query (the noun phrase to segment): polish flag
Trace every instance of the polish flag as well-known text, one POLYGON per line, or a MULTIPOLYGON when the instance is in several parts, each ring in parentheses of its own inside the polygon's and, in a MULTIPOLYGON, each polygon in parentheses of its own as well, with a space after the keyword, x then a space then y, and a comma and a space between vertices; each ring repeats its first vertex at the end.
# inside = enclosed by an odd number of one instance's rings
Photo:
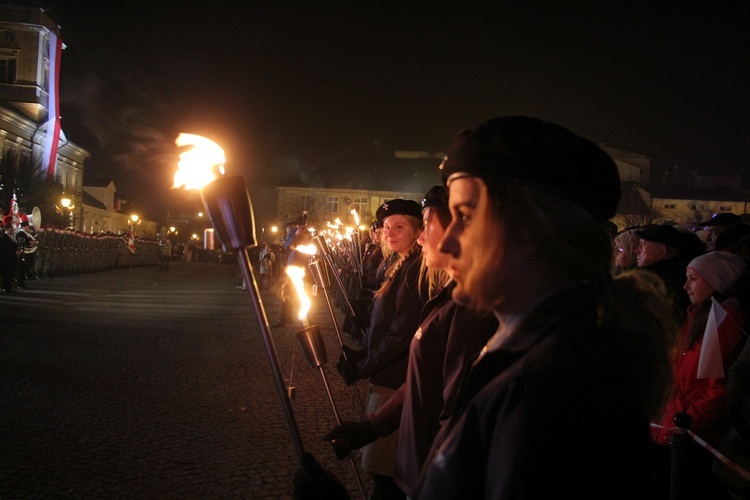
POLYGON ((48 119, 46 131, 47 134, 44 146, 44 160, 46 164, 48 177, 51 179, 55 177, 55 173, 61 127, 59 112, 59 86, 60 62, 63 46, 62 39, 58 37, 55 32, 50 31, 50 50, 48 94, 48 119))
POLYGON ((722 378, 725 376, 718 332, 719 327, 726 319, 728 315, 723 306, 713 297, 711 297, 712 303, 707 322, 702 342, 701 351, 699 357, 697 376, 698 379, 709 378, 722 378))

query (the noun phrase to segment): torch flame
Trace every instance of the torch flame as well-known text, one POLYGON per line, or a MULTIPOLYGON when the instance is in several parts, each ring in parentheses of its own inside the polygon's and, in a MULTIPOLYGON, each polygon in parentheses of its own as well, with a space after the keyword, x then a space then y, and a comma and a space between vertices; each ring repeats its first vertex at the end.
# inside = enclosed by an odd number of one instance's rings
POLYGON ((305 245, 296 245, 295 250, 308 255, 315 255, 317 252, 317 246, 314 244, 309 244, 305 245))
POLYGON ((354 216, 355 224, 357 226, 359 226, 360 220, 359 216, 356 210, 357 209, 352 209, 350 213, 354 216))
POLYGON ((305 275, 305 271, 302 267, 290 265, 286 265, 285 271, 293 283, 299 299, 300 301, 300 308, 298 317, 303 323, 307 321, 306 318, 311 306, 311 301, 305 291, 303 279, 305 275))
POLYGON ((206 185, 224 174, 224 165, 226 161, 223 149, 212 141, 204 137, 192 134, 180 133, 175 142, 177 146, 193 146, 181 153, 177 171, 175 175, 173 188, 178 188, 184 185, 185 189, 201 189, 206 185))
MULTIPOLYGON (((298 316, 305 326, 308 326, 306 318, 311 306, 311 302, 305 291, 304 283, 303 279, 305 275, 305 268, 293 265, 287 265, 284 270, 290 278, 294 286, 300 302, 300 310, 298 316)), ((309 255, 314 255, 318 252, 315 244, 308 244, 306 245, 299 245, 295 247, 295 251, 309 255)))

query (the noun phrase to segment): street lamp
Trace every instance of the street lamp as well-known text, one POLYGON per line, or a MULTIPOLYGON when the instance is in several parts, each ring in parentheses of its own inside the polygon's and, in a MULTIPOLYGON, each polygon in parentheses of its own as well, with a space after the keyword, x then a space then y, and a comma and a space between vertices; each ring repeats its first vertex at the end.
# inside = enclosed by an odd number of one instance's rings
POLYGON ((68 227, 72 228, 74 224, 73 210, 75 206, 70 198, 64 197, 61 200, 61 204, 63 208, 63 217, 65 217, 65 211, 69 212, 68 213, 68 227))

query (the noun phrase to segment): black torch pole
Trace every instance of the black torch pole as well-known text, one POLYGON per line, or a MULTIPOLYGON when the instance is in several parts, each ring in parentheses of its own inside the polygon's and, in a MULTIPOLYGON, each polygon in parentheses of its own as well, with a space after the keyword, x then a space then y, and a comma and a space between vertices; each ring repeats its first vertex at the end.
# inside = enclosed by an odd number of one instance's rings
POLYGON ((348 296, 348 294, 336 267, 333 262, 330 249, 322 236, 318 234, 314 234, 313 239, 318 249, 323 255, 341 291, 353 319, 356 318, 356 314, 348 296))
POLYGON ((201 197, 212 224, 217 233, 225 252, 236 251, 238 261, 253 303, 274 380, 276 390, 284 413, 287 426, 300 464, 305 450, 303 444, 287 391, 272 337, 269 323, 253 271, 248 249, 257 245, 255 238, 255 227, 252 206, 243 178, 238 176, 226 176, 218 178, 201 189, 201 197))
MULTIPOLYGON (((339 328, 329 295, 328 290, 330 286, 330 282, 325 264, 320 259, 313 257, 310 261, 309 267, 313 276, 316 285, 322 288, 325 296, 327 305, 331 316, 339 344, 342 349, 342 355, 347 359, 346 351, 343 350, 344 344, 339 328)), ((356 381, 353 385, 355 393, 363 415, 365 414, 365 408, 356 383, 356 381)))
MULTIPOLYGON (((325 345, 318 325, 312 325, 294 333, 310 367, 318 367, 337 425, 341 425, 341 421, 327 378, 324 367, 327 360, 325 345)), ((352 468, 358 487, 363 499, 367 498, 355 463, 351 454, 349 454, 348 459, 352 468)))

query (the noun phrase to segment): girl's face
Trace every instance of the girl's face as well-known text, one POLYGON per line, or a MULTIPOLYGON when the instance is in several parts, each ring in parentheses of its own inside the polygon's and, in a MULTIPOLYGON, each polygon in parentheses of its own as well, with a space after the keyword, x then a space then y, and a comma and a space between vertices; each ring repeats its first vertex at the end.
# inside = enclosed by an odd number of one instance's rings
POLYGON ((370 231, 370 238, 374 245, 379 245, 380 243, 382 230, 383 229, 379 228, 374 230, 372 228, 370 231))
POLYGON ((467 275, 471 269, 473 246, 474 241, 472 219, 476 212, 478 199, 480 191, 480 181, 474 178, 468 177, 453 180, 449 187, 449 205, 452 217, 451 222, 445 230, 443 238, 439 244, 440 251, 447 255, 449 259, 447 270, 456 283, 453 293, 454 300, 464 304, 469 302, 468 295, 465 284, 467 275))
POLYGON ((427 208, 423 210, 423 222, 424 228, 418 237, 417 242, 422 248, 422 255, 426 266, 431 269, 445 269, 450 261, 450 256, 439 251, 438 246, 445 232, 445 228, 441 225, 440 220, 434 212, 434 208, 427 208))
POLYGON ((544 270, 539 269, 533 246, 521 243, 509 235, 505 225, 499 221, 494 213, 487 189, 483 181, 477 178, 466 177, 454 179, 449 186, 449 203, 452 219, 440 244, 441 251, 450 254, 448 271, 456 283, 453 293, 453 299, 462 304, 491 303, 494 310, 501 313, 513 314, 538 298, 539 292, 543 284, 544 270))
POLYGON ((400 255, 403 257, 407 255, 412 248, 418 236, 412 226, 409 222, 406 216, 399 214, 388 216, 385 220, 384 218, 383 229, 383 236, 391 251, 400 255))
POLYGON ((700 304, 709 299, 716 291, 692 268, 686 268, 686 281, 683 288, 687 291, 690 300, 692 304, 700 304))

